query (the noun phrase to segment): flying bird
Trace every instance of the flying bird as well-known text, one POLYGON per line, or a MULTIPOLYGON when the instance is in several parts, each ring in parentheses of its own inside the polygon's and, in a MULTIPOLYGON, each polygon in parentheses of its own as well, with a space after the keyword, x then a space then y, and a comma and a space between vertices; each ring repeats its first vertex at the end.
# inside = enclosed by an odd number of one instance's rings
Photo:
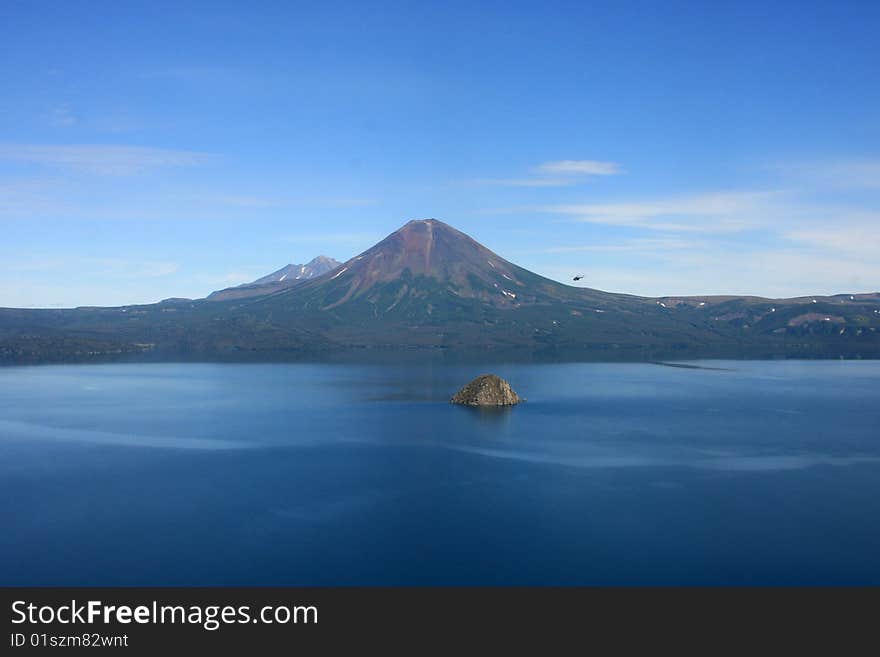
POLYGON ((574 281, 578 281, 582 279, 583 277, 583 275, 575 275, 573 279, 574 281))

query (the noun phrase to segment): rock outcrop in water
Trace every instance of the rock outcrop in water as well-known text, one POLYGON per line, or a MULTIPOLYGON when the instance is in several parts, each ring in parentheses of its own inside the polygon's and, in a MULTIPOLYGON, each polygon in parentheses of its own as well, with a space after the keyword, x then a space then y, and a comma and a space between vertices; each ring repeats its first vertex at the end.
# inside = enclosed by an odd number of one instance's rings
POLYGON ((476 378, 456 393, 451 399, 451 403, 475 406, 505 406, 519 404, 522 400, 513 390, 508 382, 494 374, 485 374, 476 378))

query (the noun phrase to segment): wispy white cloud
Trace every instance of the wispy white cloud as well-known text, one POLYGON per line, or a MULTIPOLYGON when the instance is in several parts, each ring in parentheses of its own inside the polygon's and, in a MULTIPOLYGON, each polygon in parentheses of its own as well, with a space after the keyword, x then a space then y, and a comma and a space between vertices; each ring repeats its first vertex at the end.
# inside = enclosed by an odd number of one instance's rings
POLYGON ((204 65, 206 66, 182 66, 159 69, 154 69, 142 72, 141 77, 148 79, 164 79, 180 81, 188 83, 200 82, 221 83, 227 83, 231 80, 237 80, 254 77, 254 72, 230 67, 204 65))
POLYGON ((134 275, 149 277, 158 277, 167 276, 175 273, 180 270, 180 265, 175 262, 156 262, 145 265, 139 272, 134 272, 134 275))
POLYGON ((50 120, 50 124, 55 127, 68 127, 78 124, 78 119, 69 104, 62 104, 53 109, 50 120))
POLYGON ((735 294, 771 297, 792 297, 810 294, 833 294, 878 291, 880 283, 875 275, 877 260, 866 257, 855 258, 835 251, 814 252, 791 246, 758 246, 748 247, 720 242, 696 245, 688 249, 658 249, 641 252, 635 261, 629 253, 624 261, 612 254, 593 253, 590 258, 554 262, 543 268, 535 267, 541 273, 565 282, 571 282, 572 271, 585 276, 579 284, 604 290, 651 296, 735 294))
POLYGON ((286 204, 284 199, 268 197, 228 194, 221 194, 219 195, 214 195, 195 197, 193 200, 200 203, 213 204, 244 208, 263 208, 278 207, 286 204))
POLYGON ((0 159, 61 167, 89 174, 123 176, 135 174, 157 168, 189 166, 204 164, 215 158, 211 154, 198 152, 135 146, 101 145, 44 145, 22 144, 0 144, 0 159))
POLYGON ((273 269, 278 269, 278 263, 272 264, 264 263, 260 265, 241 264, 230 270, 204 270, 194 271, 191 277, 193 288, 199 292, 187 296, 194 298, 205 296, 212 291, 241 284, 250 282, 267 274, 273 269))
POLYGON ((622 174, 623 171, 619 164, 614 162, 590 160, 563 160, 543 163, 535 169, 542 174, 561 175, 594 176, 605 176, 622 174))
POLYGON ((18 261, 7 261, 0 269, 8 273, 28 273, 52 271, 64 268, 71 262, 66 258, 50 256, 32 256, 26 260, 18 261))
MULTIPOLYGON (((311 201, 317 205, 323 205, 329 207, 347 208, 352 207, 363 207, 375 205, 380 203, 379 199, 367 198, 327 198, 325 199, 314 199, 311 201)), ((307 203, 310 201, 303 201, 307 203)))
POLYGON ((0 265, 0 273, 15 275, 72 271, 94 277, 113 279, 156 278, 168 276, 177 273, 180 269, 180 264, 173 261, 118 258, 93 258, 74 256, 63 257, 48 255, 33 254, 26 259, 16 260, 7 260, 0 265))
POLYGON ((726 232, 742 230, 756 225, 756 219, 766 217, 771 204, 784 193, 777 191, 765 192, 741 191, 717 193, 652 200, 581 204, 569 204, 540 206, 532 209, 539 212, 572 216, 574 221, 587 223, 637 227, 667 231, 726 232))
POLYGON ((783 233, 784 238, 794 243, 817 250, 834 251, 845 254, 872 256, 880 260, 880 213, 876 213, 874 223, 859 225, 841 225, 821 227, 810 227, 788 230, 783 233))
POLYGON ((838 159, 800 163, 793 163, 774 165, 772 169, 788 177, 822 187, 842 189, 880 189, 880 159, 874 158, 857 158, 853 159, 838 159))
POLYGON ((121 258, 94 258, 90 259, 80 259, 80 263, 91 266, 95 272, 122 278, 155 278, 167 276, 177 273, 180 269, 179 263, 170 261, 136 260, 121 258))
POLYGON ((470 180, 470 184, 518 187, 564 187, 579 184, 594 176, 608 176, 624 173, 619 164, 613 162, 592 160, 561 160, 542 163, 533 169, 538 177, 518 178, 486 178, 470 180))
POLYGON ((293 243, 314 244, 341 245, 365 245, 365 248, 382 239, 385 235, 373 232, 327 232, 323 233, 306 233, 284 236, 282 240, 293 243))
POLYGON ((330 198, 286 197, 269 195, 249 194, 236 194, 204 194, 187 197, 187 201, 194 202, 203 206, 223 206, 231 208, 263 209, 276 208, 354 208, 374 206, 380 203, 379 199, 365 198, 330 198))
POLYGON ((709 243, 702 240, 692 240, 675 237, 662 237, 660 238, 639 238, 624 240, 617 243, 587 244, 559 246, 546 248, 542 252, 555 254, 576 253, 608 253, 631 252, 657 252, 690 250, 704 247, 709 243))
POLYGON ((752 294, 766 296, 792 296, 880 290, 880 217, 874 196, 877 161, 838 160, 826 163, 789 167, 773 190, 727 190, 644 199, 626 199, 512 208, 506 212, 540 214, 558 219, 555 234, 565 234, 566 242, 532 250, 529 256, 548 265, 538 271, 569 282, 572 270, 586 275, 582 283, 597 288, 652 296, 674 294, 752 294), (590 224, 584 233, 596 242, 578 238, 577 224, 590 224), (861 190, 858 195, 840 193, 846 188, 861 190))
POLYGON ((53 194, 60 185, 59 181, 28 177, 16 177, 0 181, 0 219, 4 219, 19 213, 26 215, 36 210, 43 210, 53 205, 52 200, 53 194))
POLYGON ((221 277, 217 282, 227 287, 239 285, 250 282, 259 277, 259 274, 255 274, 252 272, 239 271, 237 270, 228 272, 221 277))
POLYGON ((511 178, 507 179, 474 179, 469 183, 480 186, 497 186, 520 187, 561 187, 573 185, 578 181, 572 179, 560 178, 511 178))
POLYGON ((57 257, 51 253, 32 253, 26 258, 13 254, 12 258, 3 258, 0 262, 0 307, 72 307, 86 305, 98 305, 107 306, 154 302, 169 296, 180 296, 186 292, 183 287, 187 279, 180 276, 181 267, 178 262, 138 258, 84 257, 72 255, 57 257))

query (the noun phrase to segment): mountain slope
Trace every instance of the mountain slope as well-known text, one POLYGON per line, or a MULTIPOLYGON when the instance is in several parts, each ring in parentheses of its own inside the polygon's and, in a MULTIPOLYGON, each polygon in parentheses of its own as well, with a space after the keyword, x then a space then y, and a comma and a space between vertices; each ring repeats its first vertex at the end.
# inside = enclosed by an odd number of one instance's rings
POLYGON ((566 358, 641 359, 716 357, 880 357, 880 293, 769 300, 757 297, 673 297, 647 298, 568 286, 543 277, 507 261, 459 231, 438 220, 413 220, 369 249, 324 274, 287 286, 290 271, 255 281, 241 295, 216 293, 208 300, 170 300, 152 305, 64 310, 0 309, 0 362, 34 362, 143 356, 169 358, 284 358, 354 349, 435 349, 491 351, 566 358))
POLYGON ((318 256, 305 264, 289 264, 278 270, 249 283, 213 292, 206 298, 213 301, 259 296, 271 293, 294 286, 321 275, 338 267, 341 263, 332 258, 325 256, 318 256))
POLYGON ((461 299, 475 299, 497 308, 510 308, 528 304, 575 299, 603 293, 566 286, 528 271, 500 257, 465 234, 438 220, 412 220, 366 251, 344 263, 330 275, 318 277, 307 286, 307 290, 318 291, 322 299, 321 310, 328 310, 367 297, 376 307, 376 314, 387 314, 407 298, 415 299, 427 309, 438 290, 445 296, 461 299), (392 298, 386 307, 378 302, 393 290, 392 298))
POLYGON ((795 337, 795 352, 873 348, 880 315, 868 312, 877 295, 847 296, 843 304, 839 298, 810 298, 775 301, 752 297, 646 298, 569 286, 544 278, 505 260, 466 235, 438 220, 414 220, 334 271, 289 290, 257 299, 233 312, 282 323, 304 325, 341 344, 363 346, 499 347, 533 350, 638 350, 667 349, 698 352, 786 351, 786 338, 795 337), (852 334, 829 331, 840 313, 847 315, 852 334), (835 310, 831 320, 813 319, 811 313, 829 313, 829 304, 835 310))
POLYGON ((341 263, 330 257, 319 255, 304 265, 290 264, 266 276, 260 278, 247 285, 258 285, 272 283, 280 283, 286 281, 305 281, 319 276, 338 267, 341 263))

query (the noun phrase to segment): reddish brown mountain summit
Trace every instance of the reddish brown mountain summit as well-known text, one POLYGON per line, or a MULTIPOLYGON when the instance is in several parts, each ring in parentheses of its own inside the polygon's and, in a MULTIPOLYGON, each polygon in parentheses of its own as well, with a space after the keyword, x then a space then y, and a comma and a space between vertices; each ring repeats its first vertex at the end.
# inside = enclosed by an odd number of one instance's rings
POLYGON ((419 297, 429 303, 440 292, 462 299, 478 299, 493 306, 509 308, 571 294, 567 288, 515 265, 497 255, 467 235, 436 219, 411 220, 371 248, 346 262, 341 267, 308 283, 307 288, 321 288, 327 301, 321 309, 330 310, 391 284, 395 286, 395 300, 382 310, 391 310, 405 297, 419 297))

